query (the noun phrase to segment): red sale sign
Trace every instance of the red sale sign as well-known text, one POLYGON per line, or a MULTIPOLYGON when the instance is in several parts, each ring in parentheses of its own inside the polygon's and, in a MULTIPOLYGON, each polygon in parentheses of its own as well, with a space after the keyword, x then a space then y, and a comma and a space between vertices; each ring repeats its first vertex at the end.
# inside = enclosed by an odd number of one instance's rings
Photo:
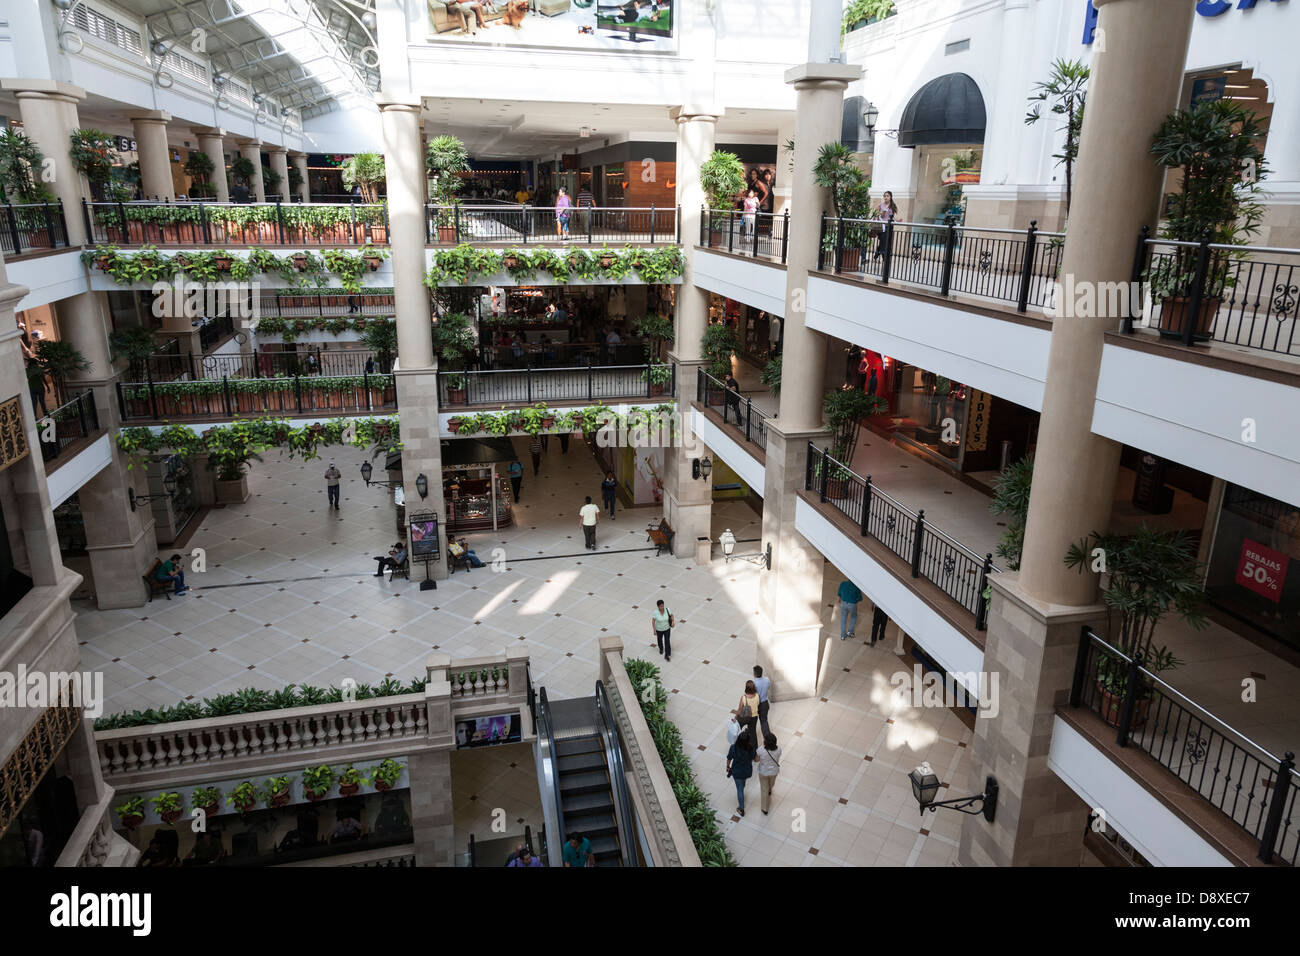
POLYGON ((1243 544, 1236 576, 1236 582, 1276 603, 1280 601, 1282 586, 1290 559, 1288 555, 1246 537, 1243 544))

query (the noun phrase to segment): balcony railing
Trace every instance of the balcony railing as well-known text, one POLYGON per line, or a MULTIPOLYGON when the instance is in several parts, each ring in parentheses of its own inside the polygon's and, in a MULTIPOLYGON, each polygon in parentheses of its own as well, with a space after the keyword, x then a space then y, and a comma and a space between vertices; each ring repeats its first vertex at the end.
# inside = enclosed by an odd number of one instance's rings
POLYGON ((780 215, 756 212, 751 218, 739 210, 711 209, 703 208, 701 218, 700 245, 733 253, 785 263, 788 251, 789 217, 788 211, 780 215))
POLYGON ((751 398, 742 397, 738 391, 728 389, 726 385, 700 368, 697 372, 697 401, 710 405, 721 405, 723 422, 733 421, 738 429, 742 432, 746 441, 765 449, 770 418, 754 405, 751 398))
POLYGON ((196 354, 156 354, 133 362, 129 370, 129 378, 136 383, 163 383, 167 382, 257 378, 268 379, 291 377, 296 375, 327 378, 371 376, 386 374, 388 370, 382 357, 370 350, 356 349, 340 349, 326 350, 314 348, 288 352, 254 351, 201 356, 196 354))
POLYGON ((426 207, 426 239, 429 244, 452 245, 463 243, 500 243, 529 244, 570 242, 583 244, 672 243, 680 241, 678 210, 674 207, 568 207, 567 223, 557 218, 557 207, 489 204, 477 205, 465 204, 452 207, 431 205, 426 207))
POLYGON ((386 204, 261 203, 257 204, 202 202, 82 202, 89 242, 127 246, 147 244, 193 246, 284 246, 303 247, 385 245, 388 241, 388 216, 386 204))
POLYGON ((42 456, 45 462, 57 461, 68 447, 93 434, 100 427, 93 391, 87 389, 37 421, 37 433, 40 443, 42 456))
POLYGON ((1050 307, 1063 249, 1064 233, 1039 232, 1034 220, 1026 231, 899 222, 887 226, 876 220, 822 217, 818 269, 838 274, 874 279, 883 284, 898 283, 931 289, 946 297, 952 293, 1013 303, 1022 314, 1031 306, 1050 307))
POLYGON ((123 421, 177 421, 266 414, 281 415, 317 414, 327 416, 389 412, 397 408, 395 380, 392 375, 362 373, 357 376, 289 376, 269 378, 214 378, 195 381, 147 382, 117 382, 116 388, 123 421))
POLYGON ((460 407, 472 405, 553 403, 557 402, 588 403, 614 399, 667 398, 676 394, 676 366, 666 363, 658 366, 644 364, 631 366, 594 366, 563 368, 527 368, 520 370, 487 370, 456 372, 440 372, 440 403, 445 406, 460 407), (652 377, 656 368, 667 368, 668 382, 655 384, 652 377))
POLYGON ((260 317, 296 318, 335 317, 349 318, 390 317, 396 315, 393 293, 368 290, 361 295, 334 291, 318 293, 283 292, 260 295, 258 301, 260 317))
POLYGON ((911 565, 912 577, 928 580, 973 615, 976 630, 986 630, 988 602, 985 596, 989 574, 1001 571, 992 564, 992 554, 981 557, 925 521, 923 509, 914 513, 874 486, 870 475, 864 479, 810 441, 804 489, 818 494, 822 503, 830 505, 856 523, 862 536, 871 536, 911 565))
MULTIPOLYGON (((1300 355, 1300 334, 1296 334, 1300 310, 1300 249, 1221 245, 1207 241, 1195 243, 1146 238, 1145 232, 1139 240, 1134 281, 1147 281, 1146 299, 1150 298, 1153 278, 1168 294, 1157 304, 1144 303, 1147 325, 1190 346, 1198 342, 1213 341, 1275 353, 1300 355)), ((1132 321, 1125 321, 1123 331, 1132 331, 1132 321)))
POLYGON ((1264 863, 1281 862, 1295 867, 1300 849, 1300 807, 1296 806, 1300 787, 1292 751, 1280 759, 1168 685, 1134 659, 1104 641, 1085 627, 1081 634, 1070 698, 1070 706, 1088 708, 1116 729, 1119 747, 1137 746, 1172 773, 1259 843, 1258 859, 1264 863))
POLYGON ((50 249, 65 248, 69 245, 62 201, 51 203, 25 204, 7 204, 1 207, 3 216, 0 226, 0 252, 7 258, 50 249))
POLYGON ((199 334, 201 348, 205 353, 217 346, 222 340, 234 335, 233 321, 231 315, 224 315, 205 320, 200 327, 199 334))

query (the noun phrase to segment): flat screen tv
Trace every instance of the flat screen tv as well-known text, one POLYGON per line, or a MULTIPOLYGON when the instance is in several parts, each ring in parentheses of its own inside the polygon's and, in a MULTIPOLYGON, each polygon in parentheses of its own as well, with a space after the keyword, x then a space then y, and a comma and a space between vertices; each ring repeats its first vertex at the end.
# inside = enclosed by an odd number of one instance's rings
POLYGON ((521 726, 519 712, 510 714, 476 717, 458 720, 456 724, 456 748, 472 748, 520 742, 521 738, 521 726))
POLYGON ((598 5, 596 18, 598 28, 617 34, 622 38, 634 42, 640 42, 658 37, 670 38, 673 34, 673 0, 629 0, 623 3, 601 1, 598 5))

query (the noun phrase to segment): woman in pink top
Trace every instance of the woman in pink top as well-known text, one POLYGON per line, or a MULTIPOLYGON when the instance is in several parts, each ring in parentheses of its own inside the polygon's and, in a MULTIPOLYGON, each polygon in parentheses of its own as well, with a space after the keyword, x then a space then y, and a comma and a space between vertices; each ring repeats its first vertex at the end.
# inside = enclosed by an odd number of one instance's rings
POLYGON ((743 201, 743 212, 741 234, 745 234, 747 229, 752 236, 756 227, 756 216, 760 203, 755 189, 750 188, 743 201))
POLYGON ((558 194, 555 212, 557 235, 565 238, 569 237, 569 227, 570 211, 572 203, 565 188, 561 187, 558 194))

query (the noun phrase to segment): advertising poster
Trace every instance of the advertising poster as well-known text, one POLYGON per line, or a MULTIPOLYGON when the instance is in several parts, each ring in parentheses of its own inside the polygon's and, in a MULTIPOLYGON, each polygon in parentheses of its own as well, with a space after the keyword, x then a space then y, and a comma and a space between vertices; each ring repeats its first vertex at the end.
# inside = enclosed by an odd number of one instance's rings
POLYGON ((458 749, 479 747, 518 742, 521 740, 521 727, 519 713, 488 716, 458 720, 456 724, 456 745, 458 749))
POLYGON ((519 0, 428 0, 428 35, 431 40, 493 46, 509 45, 631 52, 676 52, 677 44, 675 25, 677 0, 519 0))
POLYGON ((1248 538, 1244 539, 1235 579, 1236 583, 1276 603, 1280 602, 1282 590, 1290 559, 1288 555, 1248 538))

